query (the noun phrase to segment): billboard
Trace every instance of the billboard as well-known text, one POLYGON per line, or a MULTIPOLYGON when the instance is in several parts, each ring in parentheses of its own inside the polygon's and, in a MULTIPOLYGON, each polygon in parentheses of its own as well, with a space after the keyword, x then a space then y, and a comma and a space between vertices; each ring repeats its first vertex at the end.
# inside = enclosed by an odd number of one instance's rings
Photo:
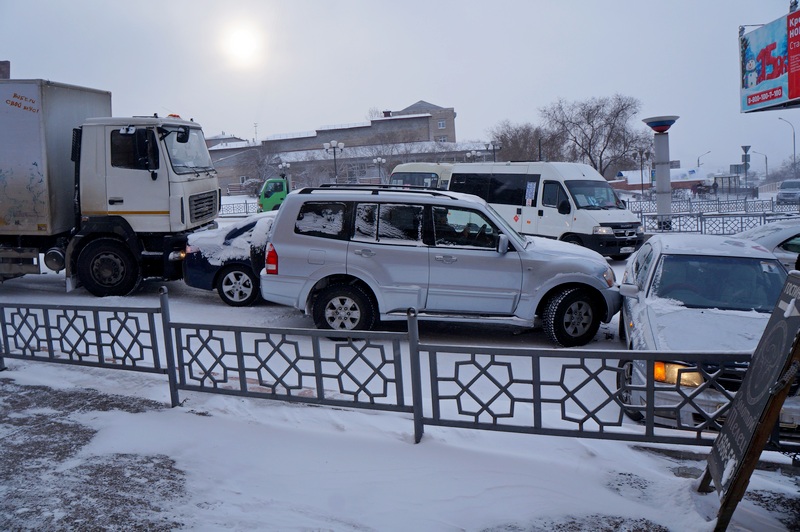
POLYGON ((747 34, 741 35, 739 42, 741 76, 740 85, 741 113, 800 105, 800 10, 786 15, 747 34))

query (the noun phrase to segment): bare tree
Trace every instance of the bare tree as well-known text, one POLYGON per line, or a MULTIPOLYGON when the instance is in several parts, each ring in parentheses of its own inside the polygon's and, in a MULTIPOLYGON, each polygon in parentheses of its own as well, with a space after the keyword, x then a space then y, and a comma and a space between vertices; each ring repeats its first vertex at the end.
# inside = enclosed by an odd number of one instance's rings
POLYGON ((502 160, 514 161, 564 160, 562 150, 565 143, 563 135, 557 132, 547 132, 542 128, 529 123, 513 124, 508 120, 504 120, 488 131, 489 138, 499 143, 502 147, 502 160))
POLYGON ((635 115, 639 113, 641 104, 638 99, 617 94, 612 97, 593 98, 583 101, 569 102, 561 100, 539 110, 549 131, 563 135, 566 140, 565 150, 568 158, 574 161, 585 161, 604 175, 622 167, 634 165, 640 149, 650 152, 652 143, 652 135, 643 127, 637 130, 631 123, 635 115))

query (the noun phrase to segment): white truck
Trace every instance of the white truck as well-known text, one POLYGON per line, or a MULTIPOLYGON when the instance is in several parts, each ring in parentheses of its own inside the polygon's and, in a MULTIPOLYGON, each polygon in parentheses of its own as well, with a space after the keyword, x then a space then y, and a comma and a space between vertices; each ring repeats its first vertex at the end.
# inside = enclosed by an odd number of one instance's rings
POLYGON ((215 226, 220 204, 219 185, 200 125, 177 117, 111 117, 111 93, 38 79, 26 80, 0 80, 0 282, 31 273, 41 273, 40 255, 46 267, 57 272, 65 270, 67 291, 82 285, 95 296, 126 295, 134 290, 144 278, 181 279, 181 261, 188 233, 215 226))

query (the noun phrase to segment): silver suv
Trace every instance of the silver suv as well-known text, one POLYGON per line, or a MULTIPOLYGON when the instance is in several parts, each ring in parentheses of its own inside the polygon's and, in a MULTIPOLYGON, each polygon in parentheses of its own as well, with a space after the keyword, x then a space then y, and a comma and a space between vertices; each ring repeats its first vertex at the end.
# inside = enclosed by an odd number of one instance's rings
POLYGON ((600 254, 578 246, 549 239, 522 236, 483 200, 475 196, 443 191, 364 186, 360 187, 305 188, 288 195, 278 213, 270 233, 265 267, 261 272, 261 290, 264 300, 295 307, 313 316, 316 326, 322 329, 369 330, 379 321, 405 320, 408 307, 417 309, 419 319, 460 322, 489 322, 527 327, 542 325, 551 341, 566 347, 584 345, 595 337, 601 322, 609 322, 622 305, 612 269, 600 254))
POLYGON ((800 180, 790 180, 792 179, 781 182, 776 198, 777 205, 786 204, 798 204, 800 201, 800 180))

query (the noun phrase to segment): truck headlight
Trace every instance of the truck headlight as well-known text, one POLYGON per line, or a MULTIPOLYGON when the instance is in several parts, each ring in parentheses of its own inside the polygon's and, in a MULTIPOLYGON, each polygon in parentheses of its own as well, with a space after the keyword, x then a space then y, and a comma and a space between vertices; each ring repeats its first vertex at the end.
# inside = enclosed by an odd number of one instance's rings
POLYGON ((644 230, 642 225, 638 225, 636 229, 636 233, 637 235, 641 235, 644 234, 644 230))
POLYGON ((614 228, 603 226, 594 226, 593 229, 593 234, 598 235, 612 235, 614 234, 613 229, 614 228))
POLYGON ((654 377, 656 381, 671 384, 676 384, 679 378, 681 386, 686 386, 697 387, 703 384, 704 380, 701 374, 690 366, 680 364, 656 361, 654 364, 654 377))

